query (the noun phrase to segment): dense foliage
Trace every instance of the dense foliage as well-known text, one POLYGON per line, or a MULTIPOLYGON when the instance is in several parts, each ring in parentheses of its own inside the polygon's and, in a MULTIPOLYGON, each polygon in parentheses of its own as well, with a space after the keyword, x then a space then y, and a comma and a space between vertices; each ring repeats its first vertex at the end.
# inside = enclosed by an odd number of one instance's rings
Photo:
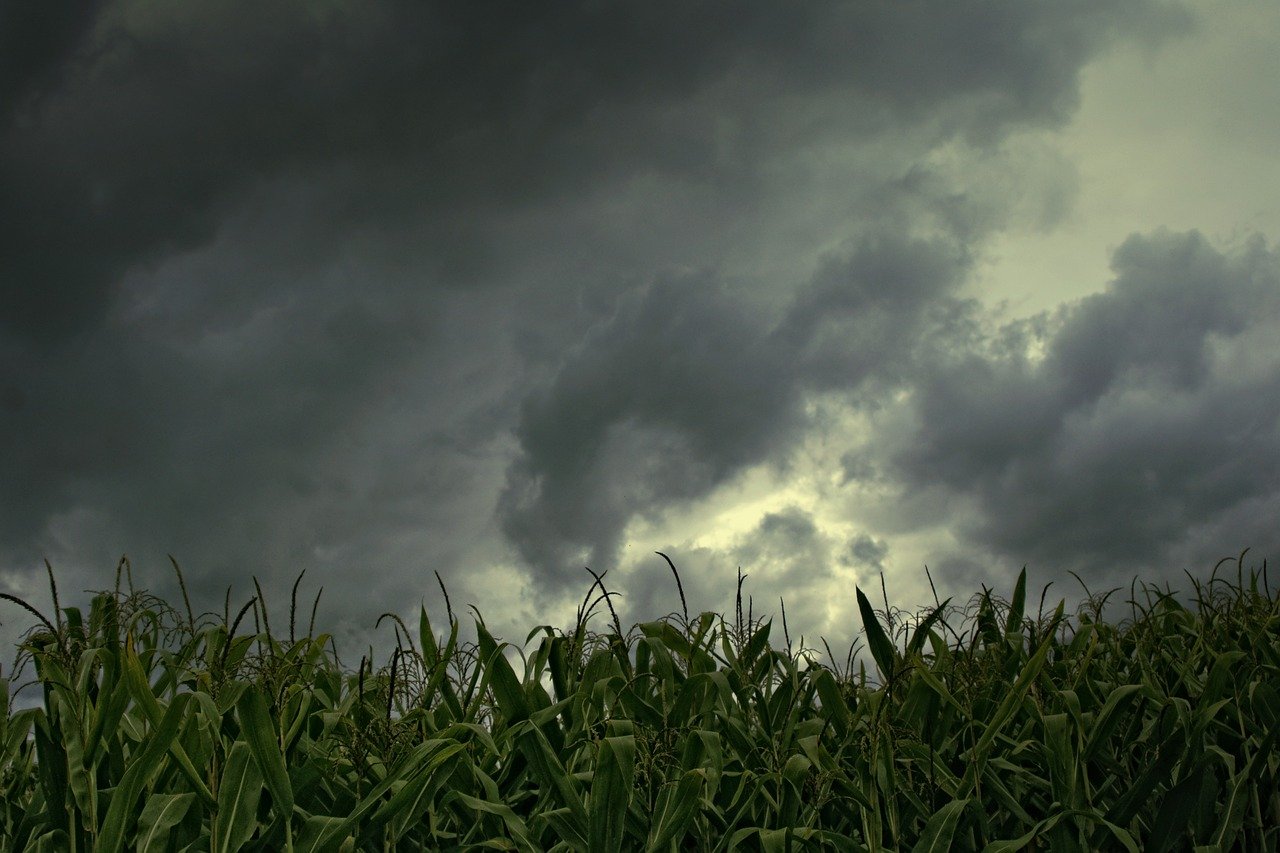
POLYGON ((734 618, 682 612, 623 631, 615 612, 607 631, 588 631, 588 622, 610 595, 597 577, 570 632, 539 626, 510 657, 476 614, 477 643, 461 642, 451 607, 447 635, 437 635, 423 610, 417 632, 387 615, 397 646, 386 665, 344 672, 327 634, 296 634, 296 582, 286 638, 272 633, 260 591, 237 613, 194 617, 183 586, 183 612, 122 582, 93 598, 89 613, 55 603, 52 621, 12 595, 4 598, 42 620, 20 649, 36 671, 42 704, 16 711, 8 679, 0 679, 7 709, 0 732, 0 845, 6 850, 690 850, 1260 850, 1280 847, 1276 744, 1280 706, 1280 602, 1261 571, 1244 575, 1241 555, 1234 580, 1193 581, 1198 607, 1188 610, 1167 590, 1130 588, 1130 618, 1115 626, 1099 620, 1105 596, 1091 596, 1072 622, 1062 611, 1027 613, 1025 570, 1007 602, 984 590, 962 610, 946 602, 917 615, 874 609, 861 590, 855 591, 876 676, 871 679, 851 648, 842 669, 807 650, 770 646, 770 623, 743 614, 741 576, 734 618))

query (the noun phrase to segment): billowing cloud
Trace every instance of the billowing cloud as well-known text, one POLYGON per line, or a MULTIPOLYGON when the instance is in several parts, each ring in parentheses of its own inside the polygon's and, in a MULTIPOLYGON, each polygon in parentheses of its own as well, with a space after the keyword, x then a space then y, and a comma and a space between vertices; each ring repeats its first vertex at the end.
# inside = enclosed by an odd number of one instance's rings
POLYGON ((930 367, 912 389, 913 430, 882 438, 897 477, 911 489, 945 489, 975 513, 960 534, 968 546, 1009 559, 1076 571, 1091 579, 1202 568, 1231 548, 1253 546, 1268 554, 1278 545, 1269 519, 1280 500, 1280 360, 1268 343, 1280 329, 1280 255, 1258 238, 1228 252, 1214 247, 1199 233, 1162 233, 1130 237, 1114 254, 1115 277, 1106 290, 1052 315, 1009 328, 984 352, 966 351, 930 367))
POLYGON ((865 533, 861 533, 856 536, 849 546, 845 561, 865 565, 874 569, 880 569, 889 552, 888 544, 865 533))
POLYGON ((583 560, 598 568, 612 567, 625 526, 635 516, 704 496, 746 467, 763 462, 781 462, 807 420, 803 412, 806 392, 835 388, 855 393, 869 377, 891 382, 909 354, 930 308, 963 278, 964 256, 947 243, 889 236, 869 239, 842 257, 824 262, 776 327, 766 328, 721 285, 703 275, 659 281, 628 301, 573 354, 545 393, 527 399, 517 432, 522 454, 511 470, 500 508, 505 530, 544 583, 574 576, 564 569, 583 560))
POLYGON ((703 276, 657 281, 637 298, 621 305, 615 317, 596 331, 557 376, 549 390, 526 401, 517 433, 524 454, 512 468, 501 506, 505 530, 545 581, 565 574, 565 567, 583 559, 598 567, 611 565, 624 527, 633 514, 702 495, 743 466, 764 457, 799 425, 793 360, 755 321, 703 276))
POLYGON ((486 222, 504 208, 578 192, 604 179, 656 170, 697 180, 752 182, 762 157, 804 137, 809 145, 832 134, 880 134, 914 126, 995 138, 1011 123, 1061 121, 1070 113, 1080 64, 1116 33, 1170 20, 1160 5, 1095 1, 1078 8, 1027 9, 1022 3, 950 3, 902 8, 824 2, 786 11, 765 3, 651 3, 637 9, 572 4, 534 11, 515 3, 432 4, 399 0, 378 5, 285 3, 266 11, 233 3, 171 7, 121 0, 96 16, 42 3, 42 12, 6 10, 16 46, 4 77, 17 105, 0 136, 1 276, 10 281, 0 311, 7 333, 47 342, 90 327, 103 315, 128 268, 210 242, 222 221, 266 182, 286 178, 335 188, 311 214, 315 228, 406 227, 441 246, 483 243, 486 222))
MULTIPOLYGON (((950 0, 912 4, 656 2, 641 5, 389 2, 159 4, 117 1, 0 5, 0 430, 0 552, 7 578, 26 578, 44 555, 72 576, 67 587, 95 586, 125 550, 162 575, 164 552, 179 556, 205 600, 257 573, 279 590, 303 567, 345 617, 360 620, 432 589, 431 568, 458 579, 457 598, 519 593, 523 579, 554 594, 581 582, 581 565, 619 566, 633 525, 660 522, 673 507, 692 515, 749 471, 798 472, 797 448, 830 427, 811 408, 819 397, 878 412, 914 388, 918 405, 964 392, 952 381, 967 370, 1016 403, 1031 438, 972 401, 970 434, 927 431, 916 457, 848 459, 847 476, 921 481, 928 466, 957 494, 966 471, 988 477, 1007 435, 1031 454, 1061 431, 1060 416, 1152 374, 1176 389, 1217 388, 1218 342, 1250 334, 1214 301, 1186 305, 1189 322, 1217 318, 1202 352, 1162 349, 1159 324, 1118 348, 1099 319, 1056 334, 1043 365, 956 354, 983 338, 967 288, 991 238, 1023 215, 1045 229, 1067 217, 1076 173, 1040 136, 1071 120, 1084 67, 1111 46, 1186 32, 1187 15, 1158 0, 1084 0, 1068 4, 950 0), (1116 366, 1088 370, 1072 352, 1097 352, 1100 333, 1116 366)), ((777 507, 740 552, 715 551, 715 559, 781 560, 773 540, 863 572, 900 553, 887 531, 858 527, 862 540, 834 534, 806 507, 812 531, 777 507)), ((1009 550, 1031 540, 1014 524, 976 526, 971 539, 1009 550)), ((1224 535, 1245 523, 1217 513, 1224 535)), ((1140 415, 1136 397, 1110 416, 1140 415)))

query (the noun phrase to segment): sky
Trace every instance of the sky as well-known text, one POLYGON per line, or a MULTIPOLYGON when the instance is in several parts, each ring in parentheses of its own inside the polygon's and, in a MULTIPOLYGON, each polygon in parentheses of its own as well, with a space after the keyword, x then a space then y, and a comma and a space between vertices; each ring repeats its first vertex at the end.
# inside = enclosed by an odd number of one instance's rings
MULTIPOLYGON (((174 597, 170 554, 182 565, 197 611, 249 600, 257 577, 279 626, 297 573, 304 603, 324 587, 316 623, 353 654, 388 637, 373 624, 383 612, 445 620, 436 571, 461 616, 472 603, 497 635, 519 644, 535 625, 569 626, 595 572, 602 572, 627 625, 681 609, 664 553, 678 566, 690 610, 731 614, 739 569, 756 616, 786 612, 790 637, 844 649, 860 632, 855 585, 906 610, 990 588, 1007 598, 1020 569, 1053 602, 1144 581, 1186 590, 1221 558, 1252 548, 1247 566, 1280 554, 1280 89, 1280 7, 1271 0, 910 0, 906 2, 431 2, 423 0, 160 3, 149 0, 0 0, 0 589, 49 609, 44 560, 54 566, 65 606, 113 585, 118 559, 128 554, 136 584, 174 597)), ((0 639, 11 649, 26 615, 5 604, 0 639)))

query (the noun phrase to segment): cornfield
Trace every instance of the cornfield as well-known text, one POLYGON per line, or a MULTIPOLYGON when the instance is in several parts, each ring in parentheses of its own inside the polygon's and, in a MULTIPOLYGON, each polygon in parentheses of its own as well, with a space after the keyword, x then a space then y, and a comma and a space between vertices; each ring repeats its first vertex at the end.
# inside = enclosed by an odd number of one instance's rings
POLYGON ((772 621, 743 613, 740 575, 735 614, 690 616, 680 587, 681 611, 623 630, 601 576, 596 575, 571 631, 540 625, 510 657, 475 612, 475 642, 463 642, 450 604, 447 631, 437 634, 424 608, 415 632, 393 613, 379 620, 396 640, 386 665, 343 670, 329 635, 299 630, 295 581, 286 632, 272 632, 261 589, 236 613, 194 615, 183 584, 181 610, 134 587, 127 560, 117 567, 115 589, 94 595, 88 613, 59 605, 52 569, 53 618, 13 595, 6 602, 40 621, 19 647, 19 663, 33 665, 39 706, 16 710, 9 678, 0 679, 6 710, 0 729, 0 848, 37 851, 370 851, 387 850, 760 851, 1280 850, 1276 743, 1280 710, 1280 614, 1264 570, 1244 574, 1242 554, 1232 578, 1193 579, 1197 609, 1187 609, 1168 589, 1130 587, 1130 618, 1114 626, 1099 618, 1107 595, 1090 595, 1074 617, 1027 608, 1025 569, 1007 602, 985 590, 959 609, 948 600, 915 614, 874 606, 855 588, 870 662, 851 649, 843 660, 792 647, 783 612, 784 644, 770 645, 772 621))

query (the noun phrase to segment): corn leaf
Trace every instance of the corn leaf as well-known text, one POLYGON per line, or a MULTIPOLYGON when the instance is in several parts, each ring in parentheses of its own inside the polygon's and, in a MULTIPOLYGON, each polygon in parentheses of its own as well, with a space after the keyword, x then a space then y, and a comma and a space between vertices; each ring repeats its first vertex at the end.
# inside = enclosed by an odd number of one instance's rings
POLYGON ((178 794, 151 794, 139 817, 137 835, 132 848, 143 853, 163 853, 167 848, 171 829, 184 817, 197 797, 193 792, 178 794))
POLYGON ((896 652, 891 641, 877 620, 875 613, 866 596, 861 590, 855 587, 857 602, 872 655, 884 678, 889 680, 893 677, 896 652))
POLYGON ((588 815, 588 845, 591 850, 621 850, 624 826, 623 819, 630 804, 633 791, 636 744, 634 736, 605 737, 600 743, 600 752, 591 786, 588 815))
POLYGON ((293 792, 279 743, 276 727, 261 691, 253 686, 248 686, 235 703, 241 726, 241 732, 271 796, 278 816, 287 821, 292 813, 294 807, 293 792))
POLYGON ((926 824, 919 840, 913 848, 913 853, 943 853, 952 849, 953 839, 956 827, 964 810, 970 802, 969 797, 948 802, 932 815, 926 824))
POLYGON ((257 811, 263 785, 260 767, 253 757, 251 747, 244 741, 235 741, 230 750, 219 786, 218 809, 214 826, 215 852, 220 853, 233 853, 241 848, 258 828, 257 811))

